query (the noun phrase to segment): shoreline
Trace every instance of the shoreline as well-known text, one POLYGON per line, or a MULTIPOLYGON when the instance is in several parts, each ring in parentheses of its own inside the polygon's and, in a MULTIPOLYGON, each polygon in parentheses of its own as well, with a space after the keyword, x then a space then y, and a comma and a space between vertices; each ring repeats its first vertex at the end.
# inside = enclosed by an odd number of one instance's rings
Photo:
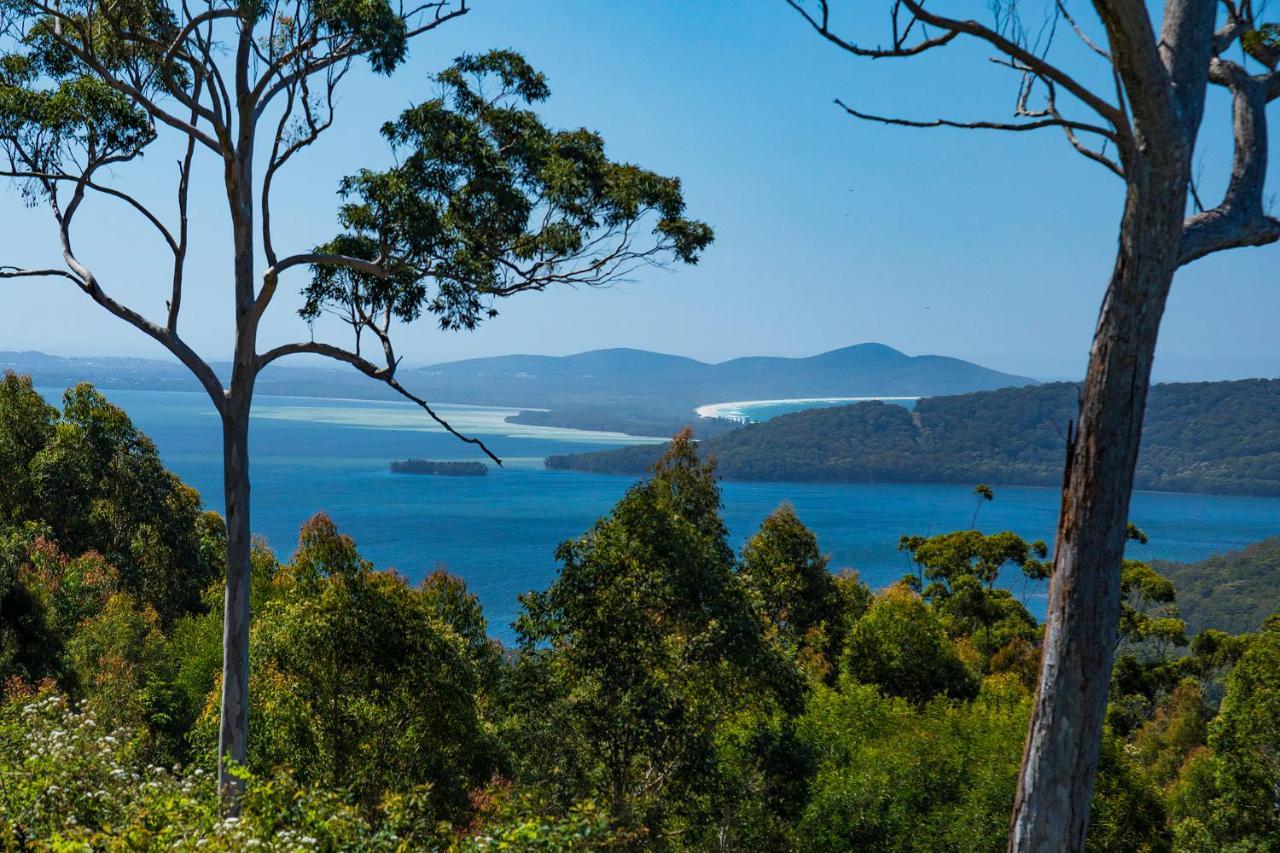
POLYGON ((741 409, 762 406, 819 403, 852 403, 878 401, 889 402, 918 401, 921 396, 872 396, 844 397, 833 396, 827 397, 751 400, 704 404, 695 408, 695 414, 702 418, 716 418, 729 420, 750 421, 749 416, 741 409))

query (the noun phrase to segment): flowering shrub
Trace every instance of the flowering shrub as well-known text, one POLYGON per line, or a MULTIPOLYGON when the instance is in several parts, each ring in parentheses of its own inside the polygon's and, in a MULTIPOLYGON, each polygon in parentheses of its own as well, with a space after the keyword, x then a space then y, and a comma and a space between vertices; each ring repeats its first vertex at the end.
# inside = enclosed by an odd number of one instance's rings
POLYGON ((321 849, 395 849, 397 838, 380 838, 338 794, 298 788, 286 777, 249 780, 240 818, 220 818, 213 774, 205 768, 163 768, 138 762, 141 738, 125 730, 105 731, 91 711, 72 705, 58 693, 45 691, 11 700, 0 706, 0 847, 66 850, 115 849, 243 850, 258 847, 278 851, 321 849))
POLYGON ((128 730, 107 731, 88 707, 75 705, 50 689, 13 695, 0 706, 0 850, 19 849, 70 851, 92 850, 289 851, 324 850, 399 851, 425 849, 464 851, 545 849, 550 850, 598 849, 611 841, 606 816, 588 805, 575 808, 564 817, 544 816, 532 802, 507 798, 482 826, 458 833, 447 825, 426 825, 415 817, 414 796, 393 796, 374 820, 358 811, 343 793, 298 785, 287 775, 261 779, 241 770, 246 789, 239 817, 220 817, 213 772, 203 767, 167 768, 142 763, 144 739, 128 730))

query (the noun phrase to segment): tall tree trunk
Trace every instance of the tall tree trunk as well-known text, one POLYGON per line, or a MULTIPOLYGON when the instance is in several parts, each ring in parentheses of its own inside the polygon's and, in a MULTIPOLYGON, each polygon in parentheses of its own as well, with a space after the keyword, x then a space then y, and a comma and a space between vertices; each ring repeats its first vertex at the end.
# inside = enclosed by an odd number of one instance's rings
POLYGON ((244 765, 247 753, 250 597, 251 563, 250 491, 248 443, 249 404, 247 395, 228 399, 223 418, 224 493, 227 531, 223 645, 224 652, 218 756, 219 790, 231 813, 237 813, 242 784, 228 773, 228 761, 244 765))
POLYGON ((1074 439, 1069 444, 1036 703, 1025 750, 1010 833, 1010 851, 1083 851, 1101 743, 1119 614, 1119 578, 1125 544, 1130 499, 1159 325, 1177 262, 1186 197, 1186 159, 1178 152, 1163 151, 1157 164, 1145 157, 1132 165, 1121 228, 1118 256, 1096 330, 1074 439))
POLYGON ((224 485, 227 533, 227 568, 224 616, 224 657, 219 739, 219 787, 226 813, 238 815, 243 784, 228 774, 227 760, 243 765, 247 755, 249 704, 249 657, 251 561, 250 481, 248 443, 249 420, 257 371, 256 336, 259 311, 255 297, 255 265, 253 169, 254 120, 247 76, 251 27, 245 27, 238 42, 236 64, 236 96, 240 122, 234 152, 225 159, 225 182, 232 225, 236 331, 232 371, 223 411, 224 455, 224 485))

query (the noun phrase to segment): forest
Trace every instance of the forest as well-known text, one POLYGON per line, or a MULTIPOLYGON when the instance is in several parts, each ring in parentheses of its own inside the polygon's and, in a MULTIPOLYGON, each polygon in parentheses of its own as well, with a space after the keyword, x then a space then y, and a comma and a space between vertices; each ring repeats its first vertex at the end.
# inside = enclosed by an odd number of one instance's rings
MULTIPOLYGON (((911 413, 901 406, 876 402, 791 413, 707 439, 703 451, 716 457, 721 475, 729 479, 837 482, 931 482, 1053 486, 1060 484, 1069 423, 1076 416, 1080 388, 1071 382, 921 399, 911 413)), ((1152 388, 1135 479, 1136 489, 1223 494, 1280 495, 1280 380, 1257 380, 1159 384, 1152 388)), ((548 457, 547 467, 602 473, 640 473, 663 449, 650 446, 634 446, 611 451, 548 457)))
POLYGON ((1204 560, 1192 563, 1156 561, 1154 567, 1173 582, 1179 591, 1179 605, 1189 630, 1197 631, 1209 626, 1236 633, 1253 630, 1268 616, 1280 608, 1280 537, 1272 537, 1238 550, 1211 556, 1204 560))
MULTIPOLYGON (((224 526, 160 461, 154 446, 118 408, 87 384, 68 390, 59 411, 22 378, 9 373, 0 386, 0 573, 0 848, 15 849, 548 850, 1004 850, 1043 631, 1021 600, 995 583, 1001 569, 1044 578, 1052 565, 1045 544, 975 528, 926 537, 906 530, 900 545, 911 569, 894 587, 873 592, 852 573, 832 574, 813 534, 789 506, 780 506, 736 553, 721 517, 716 469, 683 434, 606 516, 546 557, 560 565, 554 584, 524 596, 512 648, 491 639, 484 612, 461 579, 439 570, 413 584, 391 567, 374 567, 325 514, 308 521, 287 561, 258 540, 252 553, 253 721, 240 816, 223 818, 215 788, 224 526)), ((1124 564, 1122 615, 1088 849, 1103 851, 1266 851, 1280 836, 1271 794, 1280 783, 1280 619, 1271 615, 1247 633, 1189 632, 1174 584, 1149 564, 1124 564)))

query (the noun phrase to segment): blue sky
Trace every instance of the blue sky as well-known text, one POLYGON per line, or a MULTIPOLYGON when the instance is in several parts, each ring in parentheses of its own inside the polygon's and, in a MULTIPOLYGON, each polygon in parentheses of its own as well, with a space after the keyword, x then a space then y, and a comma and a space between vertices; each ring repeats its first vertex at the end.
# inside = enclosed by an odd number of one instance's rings
MULTIPOLYGON (((607 290, 567 290, 508 299, 500 317, 473 333, 440 333, 428 321, 400 331, 397 344, 409 363, 515 352, 562 354, 601 347, 632 346, 715 360, 750 354, 805 355, 861 341, 882 341, 912 354, 941 353, 1036 377, 1079 376, 1113 257, 1122 190, 1119 180, 1071 152, 1056 130, 1020 135, 885 127, 855 122, 831 103, 836 96, 871 111, 919 117, 1006 118, 1012 110, 1016 81, 975 47, 957 47, 904 63, 858 61, 824 44, 779 0, 692 3, 673 0, 475 0, 472 13, 415 43, 410 62, 389 80, 360 71, 346 81, 334 130, 276 187, 277 244, 301 250, 332 234, 338 177, 388 158, 376 127, 405 106, 435 93, 427 76, 460 53, 512 46, 549 75, 553 95, 543 112, 555 124, 593 127, 604 133, 612 155, 684 179, 690 214, 711 222, 719 238, 698 267, 647 271, 607 290)), ((1276 248, 1239 251, 1205 260, 1179 274, 1163 328, 1155 373, 1163 380, 1280 375, 1274 328, 1280 309, 1276 248)), ((0 283, 0 348, 64 353, 163 356, 158 347, 92 305, 66 283, 0 283)), ((206 158, 193 195, 195 234, 184 335, 203 355, 220 359, 231 350, 225 211, 216 165, 206 158)), ((161 316, 167 287, 161 247, 119 210, 101 204, 88 212, 76 246, 112 293, 153 316, 161 316)), ((27 210, 15 189, 4 193, 0 263, 34 265, 56 261, 55 235, 44 210, 27 210)), ((1210 198, 1221 189, 1230 152, 1227 107, 1219 100, 1205 119, 1202 191, 1210 198)), ((147 197, 166 200, 177 152, 159 144, 142 165, 116 174, 120 186, 144 184, 147 197)), ((263 346, 307 336, 288 301, 280 301, 263 327, 263 346)), ((849 20, 873 42, 885 37, 878 19, 849 20)), ((1096 74, 1083 52, 1066 47, 1063 60, 1096 74)))

